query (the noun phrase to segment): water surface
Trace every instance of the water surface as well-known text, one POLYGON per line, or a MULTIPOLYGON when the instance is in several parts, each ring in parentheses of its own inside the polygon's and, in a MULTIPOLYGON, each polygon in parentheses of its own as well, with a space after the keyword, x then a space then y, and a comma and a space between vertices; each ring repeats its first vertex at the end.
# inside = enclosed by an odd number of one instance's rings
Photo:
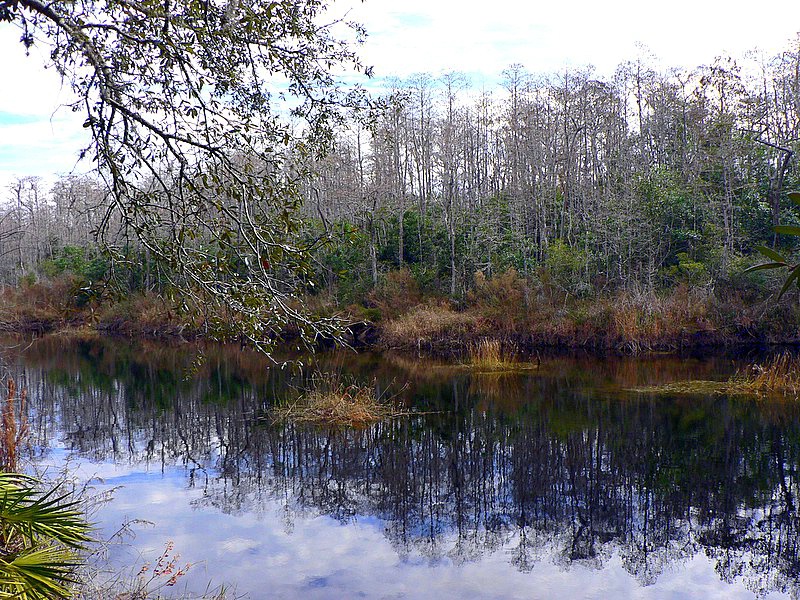
POLYGON ((687 379, 725 379, 747 360, 727 358, 546 358, 538 370, 504 374, 476 372, 416 358, 343 355, 327 356, 318 366, 399 394, 398 400, 423 414, 361 429, 329 429, 271 423, 270 405, 293 395, 305 378, 236 349, 207 348, 201 361, 192 348, 112 341, 73 343, 46 338, 29 344, 6 339, 0 359, 4 369, 28 389, 32 439, 39 465, 68 465, 77 478, 92 481, 96 490, 114 489, 114 499, 95 515, 102 536, 110 536, 129 520, 147 520, 124 545, 111 547, 109 559, 117 571, 135 571, 172 541, 183 562, 195 563, 180 583, 198 592, 211 582, 231 584, 251 598, 716 598, 797 597, 800 572, 797 499, 800 452, 800 408, 797 402, 705 396, 666 398, 624 391, 634 387, 687 379))

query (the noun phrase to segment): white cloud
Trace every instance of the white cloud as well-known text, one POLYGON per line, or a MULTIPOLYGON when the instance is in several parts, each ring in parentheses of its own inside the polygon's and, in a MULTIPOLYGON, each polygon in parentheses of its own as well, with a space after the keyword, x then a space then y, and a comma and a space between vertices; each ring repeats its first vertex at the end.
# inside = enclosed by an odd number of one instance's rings
POLYGON ((54 175, 68 173, 75 167, 80 149, 89 142, 86 132, 82 127, 83 118, 63 105, 73 100, 70 91, 61 81, 57 73, 51 69, 44 70, 46 49, 35 45, 28 56, 18 39, 19 31, 7 25, 0 28, 0 87, 0 171, 0 201, 5 200, 7 186, 15 176, 37 175, 50 182, 54 175))
MULTIPOLYGON (((511 63, 521 63, 534 72, 557 70, 566 65, 594 64, 603 72, 610 72, 619 62, 635 57, 637 41, 645 44, 668 65, 693 67, 711 61, 715 56, 727 52, 738 55, 756 46, 777 51, 800 30, 800 4, 792 0, 777 0, 766 10, 737 10, 727 1, 708 1, 676 0, 669 4, 648 4, 633 0, 549 2, 520 2, 512 0, 495 0, 491 3, 461 2, 450 0, 407 0, 400 4, 390 0, 369 0, 363 3, 353 1, 351 15, 365 24, 371 35, 363 51, 365 61, 374 65, 379 74, 405 75, 419 71, 461 70, 494 76, 511 63)), ((343 8, 347 3, 337 3, 335 9, 343 8)))
MULTIPOLYGON (((361 53, 366 64, 373 65, 378 76, 459 70, 471 74, 474 84, 491 86, 510 63, 521 63, 533 72, 555 72, 566 66, 595 65, 601 74, 610 73, 619 62, 637 57, 637 43, 643 43, 667 66, 695 66, 712 61, 715 56, 726 53, 738 56, 757 46, 771 53, 783 49, 800 28, 800 4, 795 0, 774 0, 768 8, 750 7, 740 10, 726 0, 675 0, 670 3, 643 3, 633 0, 549 2, 523 2, 512 0, 494 0, 490 3, 447 0, 366 0, 340 0, 330 9, 335 16, 350 10, 349 17, 365 24, 370 36, 361 53)), ((5 195, 4 188, 13 175, 38 175, 48 177, 73 169, 79 149, 88 142, 80 116, 58 107, 71 100, 70 92, 53 70, 43 70, 47 49, 35 47, 27 58, 15 26, 4 25, 0 27, 0 175, 0 200, 5 195)))

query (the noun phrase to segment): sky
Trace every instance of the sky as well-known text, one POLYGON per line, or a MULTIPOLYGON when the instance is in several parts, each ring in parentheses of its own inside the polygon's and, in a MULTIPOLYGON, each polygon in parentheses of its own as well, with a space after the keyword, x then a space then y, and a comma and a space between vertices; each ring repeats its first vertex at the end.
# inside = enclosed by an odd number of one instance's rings
MULTIPOLYGON (((449 70, 467 72, 474 86, 492 88, 504 68, 518 62, 534 73, 553 73, 568 67, 594 66, 599 74, 611 74, 618 63, 636 58, 642 45, 665 66, 693 67, 711 62, 718 55, 742 56, 756 47, 771 55, 785 48, 800 30, 800 3, 796 0, 775 0, 760 5, 728 0, 679 0, 649 4, 636 0, 582 0, 545 2, 505 0, 478 3, 465 0, 339 0, 332 2, 331 14, 344 15, 365 25, 369 38, 360 51, 364 63, 374 67, 377 82, 386 77, 403 77, 423 71, 436 75, 449 70)), ((2 22, 0 32, 0 202, 8 198, 7 186, 16 176, 35 175, 51 182, 56 175, 89 170, 91 164, 76 164, 79 151, 89 143, 82 116, 62 106, 73 99, 54 71, 44 69, 45 59, 35 48, 28 57, 19 41, 19 29, 2 22)))

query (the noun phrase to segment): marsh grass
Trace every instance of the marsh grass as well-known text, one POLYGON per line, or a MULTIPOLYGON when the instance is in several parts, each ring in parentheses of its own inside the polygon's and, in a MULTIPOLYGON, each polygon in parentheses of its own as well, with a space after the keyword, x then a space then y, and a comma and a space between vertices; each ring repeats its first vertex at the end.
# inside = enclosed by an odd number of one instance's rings
POLYGON ((273 408, 272 413, 273 420, 284 422, 289 421, 301 423, 311 423, 355 427, 368 425, 385 419, 406 416, 413 413, 397 406, 395 401, 397 394, 387 396, 386 392, 377 393, 375 384, 365 385, 346 380, 337 374, 315 374, 312 378, 309 387, 298 396, 295 400, 273 408))
POLYGON ((22 389, 17 400, 17 390, 15 381, 9 377, 7 381, 7 391, 6 398, 2 411, 2 422, 3 430, 0 436, 0 470, 7 472, 16 472, 18 468, 18 460, 21 449, 25 446, 28 438, 28 427, 26 405, 26 390, 22 389))
POLYGON ((681 381, 658 386, 635 388, 629 391, 660 394, 717 394, 740 395, 769 395, 800 396, 800 357, 787 352, 772 358, 764 363, 751 365, 746 370, 738 372, 726 381, 681 381))
POLYGON ((800 357, 788 352, 785 352, 774 357, 765 363, 753 365, 742 374, 738 373, 727 382, 731 387, 743 392, 758 393, 768 393, 772 392, 795 395, 800 394, 800 357))
POLYGON ((495 369, 511 368, 518 365, 518 350, 516 345, 512 342, 504 342, 500 340, 484 338, 471 345, 469 349, 469 355, 470 365, 478 368, 495 369))
POLYGON ((541 361, 537 354, 534 362, 521 360, 521 354, 516 343, 511 341, 492 338, 484 338, 469 346, 468 361, 467 367, 472 371, 493 373, 498 372, 526 371, 540 369, 541 361))

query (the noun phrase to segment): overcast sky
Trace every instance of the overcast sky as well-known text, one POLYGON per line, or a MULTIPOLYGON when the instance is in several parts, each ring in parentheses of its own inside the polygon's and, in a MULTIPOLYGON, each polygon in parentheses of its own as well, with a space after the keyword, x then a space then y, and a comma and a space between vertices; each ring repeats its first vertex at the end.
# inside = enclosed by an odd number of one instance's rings
MULTIPOLYGON (((756 47, 770 54, 784 49, 800 29, 800 1, 784 0, 748 4, 727 0, 674 0, 669 3, 646 3, 636 0, 523 2, 502 0, 481 3, 453 0, 341 0, 333 3, 332 11, 337 14, 350 10, 348 16, 365 24, 370 36, 361 53, 365 63, 374 66, 377 78, 423 72, 462 71, 470 75, 474 85, 491 87, 506 66, 519 62, 532 72, 553 72, 568 66, 594 65, 600 75, 609 74, 619 62, 637 57, 641 43, 666 66, 693 67, 711 62, 716 55, 727 54, 738 57, 756 47)), ((7 198, 6 187, 15 175, 39 175, 47 178, 72 171, 80 148, 88 143, 80 115, 58 107, 71 99, 54 72, 42 70, 43 58, 34 51, 28 58, 18 41, 19 31, 9 24, 0 25, 0 198, 7 198)), ((77 166, 86 171, 90 165, 77 166)))

